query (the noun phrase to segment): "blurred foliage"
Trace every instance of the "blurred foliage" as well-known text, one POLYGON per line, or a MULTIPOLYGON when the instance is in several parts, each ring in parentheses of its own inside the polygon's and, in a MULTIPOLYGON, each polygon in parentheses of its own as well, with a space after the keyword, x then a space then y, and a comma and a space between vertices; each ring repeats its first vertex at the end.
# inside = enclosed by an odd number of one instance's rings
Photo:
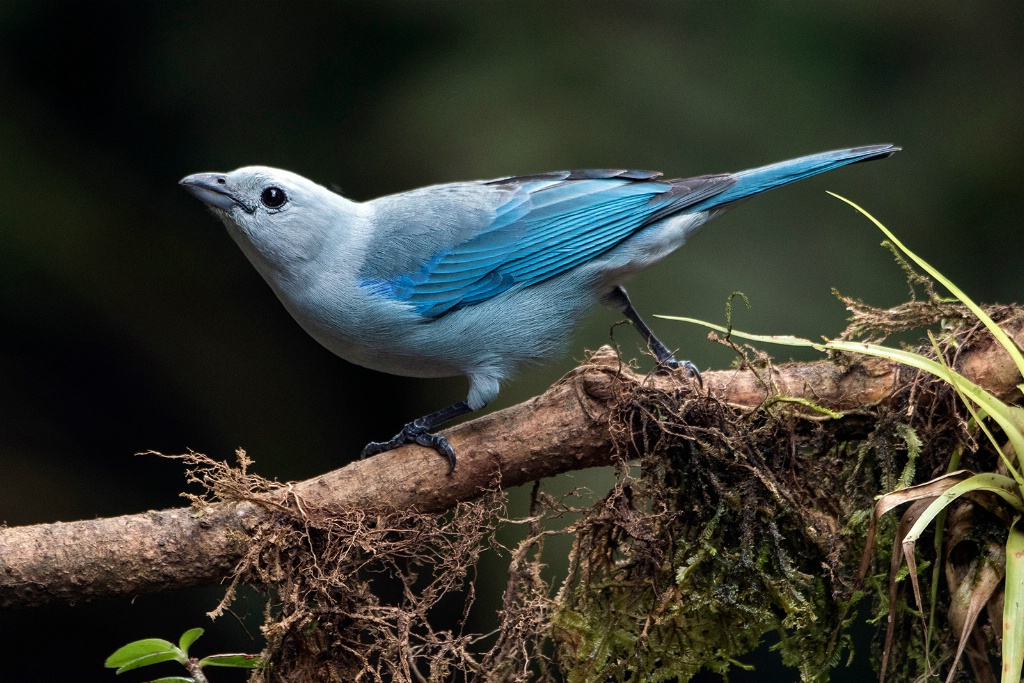
MULTIPOLYGON (((879 142, 899 142, 906 151, 884 162, 858 166, 756 199, 715 223, 629 289, 640 310, 720 320, 727 295, 742 289, 755 305, 736 322, 746 329, 811 336, 842 329, 831 286, 884 306, 904 300, 904 284, 880 253, 871 228, 823 193, 830 188, 867 205, 980 301, 1014 300, 1024 278, 1015 262, 1024 112, 1024 7, 1018 3, 889 3, 513 2, 468 3, 54 2, 0 2, 0 178, 4 203, 0 224, 0 520, 18 524, 124 513, 178 504, 183 479, 173 464, 131 454, 150 449, 179 452, 191 447, 225 457, 240 445, 254 456, 262 473, 282 479, 303 478, 349 461, 367 440, 389 435, 408 419, 463 396, 463 381, 421 381, 380 375, 344 363, 316 345, 290 319, 214 219, 175 185, 187 173, 259 163, 288 168, 361 199, 437 182, 584 166, 654 168, 675 176, 740 169, 828 148, 879 142)), ((95 635, 76 645, 101 654, 136 636, 148 604, 173 602, 183 612, 166 627, 186 629, 210 604, 210 593, 194 592, 187 599, 159 596, 128 605, 97 605, 19 615, 19 633, 37 625, 95 635), (93 628, 106 615, 116 626, 93 628)), ((598 311, 565 357, 510 384, 498 403, 505 406, 540 391, 590 348, 605 342, 615 314, 598 311)), ((703 368, 729 363, 727 352, 703 341, 701 332, 661 325, 664 338, 703 368)), ((614 338, 630 351, 640 346, 631 330, 618 327, 614 338)), ((220 650, 252 649, 240 627, 237 642, 210 644, 220 650)), ((98 653, 96 673, 74 668, 77 680, 106 680, 98 653)), ((13 679, 32 680, 32 671, 6 671, 13 679)), ((13 632, 9 615, 0 615, 0 632, 13 632)), ((29 647, 17 635, 6 648, 29 647)))

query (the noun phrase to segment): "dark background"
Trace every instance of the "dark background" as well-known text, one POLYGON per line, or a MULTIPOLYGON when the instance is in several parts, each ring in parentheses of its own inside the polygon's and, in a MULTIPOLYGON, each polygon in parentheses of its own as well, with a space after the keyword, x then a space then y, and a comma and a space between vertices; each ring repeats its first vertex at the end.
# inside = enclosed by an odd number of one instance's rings
MULTIPOLYGON (((756 198, 700 232, 684 250, 646 274, 629 289, 640 310, 722 321, 727 295, 742 289, 754 306, 737 312, 737 326, 748 331, 816 336, 838 333, 845 316, 830 287, 884 306, 904 301, 907 289, 873 225, 824 192, 831 189, 860 203, 979 301, 1016 301, 1024 281, 1018 265, 1024 89, 1024 6, 1018 2, 562 3, 532 2, 169 3, 4 2, 0 11, 0 521, 15 525, 115 515, 183 504, 181 466, 136 452, 198 450, 223 460, 244 446, 264 476, 299 480, 349 462, 367 440, 389 437, 407 420, 464 397, 462 379, 421 381, 383 375, 349 365, 318 346, 291 320, 215 219, 176 185, 183 175, 259 163, 291 169, 359 200, 434 183, 576 167, 648 167, 676 176, 738 170, 825 149, 884 142, 900 143, 906 150, 888 160, 855 166, 756 198)), ((115 680, 100 664, 113 649, 133 638, 176 635, 193 625, 209 628, 196 651, 259 650, 240 621, 205 619, 221 592, 210 590, 0 614, 3 680, 115 680)), ((579 332, 570 353, 506 386, 497 408, 541 391, 608 336, 615 314, 602 310, 579 332)), ((656 320, 662 339, 703 368, 726 366, 732 358, 697 329, 656 320)), ((590 485, 600 494, 606 474, 579 473, 553 486, 590 485)), ((494 610, 503 584, 480 586, 482 611, 494 610)), ((254 636, 261 607, 255 602, 237 609, 254 636)), ((630 355, 639 348, 633 331, 618 327, 614 337, 630 355)), ((738 682, 773 671, 767 663, 738 682)), ((839 670, 833 680, 855 680, 855 673, 839 670)))

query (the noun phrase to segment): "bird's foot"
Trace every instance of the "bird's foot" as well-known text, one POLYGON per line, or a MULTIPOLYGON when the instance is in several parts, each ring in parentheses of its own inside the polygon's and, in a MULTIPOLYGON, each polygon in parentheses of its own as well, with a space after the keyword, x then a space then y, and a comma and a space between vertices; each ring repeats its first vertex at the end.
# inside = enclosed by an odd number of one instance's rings
POLYGON ((697 367, 690 360, 679 361, 674 358, 670 357, 669 358, 660 360, 658 369, 656 367, 656 372, 665 370, 672 371, 679 369, 683 369, 687 376, 694 378, 698 383, 699 387, 703 389, 703 384, 702 377, 697 367))
POLYGON ((360 457, 364 458, 394 449, 408 443, 415 443, 435 450, 449 461, 448 475, 454 471, 456 464, 456 454, 446 438, 440 435, 429 433, 428 427, 418 419, 405 425, 401 431, 391 439, 385 442, 371 442, 364 447, 360 457))

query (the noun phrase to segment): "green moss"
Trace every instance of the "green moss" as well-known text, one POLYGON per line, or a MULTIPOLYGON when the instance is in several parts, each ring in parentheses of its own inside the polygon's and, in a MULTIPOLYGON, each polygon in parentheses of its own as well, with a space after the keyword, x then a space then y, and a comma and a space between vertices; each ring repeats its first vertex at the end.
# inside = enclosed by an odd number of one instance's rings
MULTIPOLYGON (((851 646, 846 631, 856 616, 853 607, 865 593, 853 589, 874 495, 911 478, 923 446, 912 428, 882 410, 870 435, 856 442, 834 442, 816 421, 782 411, 739 414, 717 403, 661 394, 640 386, 618 419, 623 457, 640 457, 640 475, 623 465, 618 485, 575 526, 576 542, 568 580, 558 595, 550 618, 558 663, 570 681, 686 681, 703 668, 726 675, 770 633, 779 637, 772 649, 805 681, 824 682, 851 646)), ((884 572, 867 580, 876 595, 888 593, 884 572)), ((878 545, 892 545, 893 524, 882 527, 878 545)))

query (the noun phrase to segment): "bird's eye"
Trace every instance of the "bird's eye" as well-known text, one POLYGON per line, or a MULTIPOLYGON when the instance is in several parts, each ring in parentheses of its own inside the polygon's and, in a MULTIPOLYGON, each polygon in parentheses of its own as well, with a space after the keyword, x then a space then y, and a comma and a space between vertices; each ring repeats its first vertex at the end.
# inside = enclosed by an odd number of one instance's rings
POLYGON ((287 200, 287 196, 283 190, 275 186, 271 186, 263 190, 260 196, 261 202, 268 208, 274 209, 279 208, 285 204, 287 200))

